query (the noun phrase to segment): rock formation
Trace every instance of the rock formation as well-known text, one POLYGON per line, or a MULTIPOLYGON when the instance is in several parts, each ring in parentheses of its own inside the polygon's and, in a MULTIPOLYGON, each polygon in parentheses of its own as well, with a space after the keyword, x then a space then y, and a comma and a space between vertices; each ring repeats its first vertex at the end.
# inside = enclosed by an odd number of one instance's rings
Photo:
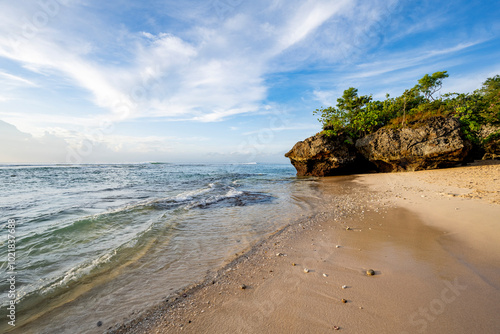
POLYGON ((352 140, 348 137, 338 136, 340 137, 330 137, 319 134, 296 143, 294 146, 285 156, 290 158, 291 162, 296 169, 298 176, 326 176, 352 173, 363 165, 357 152, 352 140))
POLYGON ((412 125, 398 129, 382 128, 371 134, 356 141, 356 148, 363 156, 376 165, 379 170, 383 172, 404 171, 413 171, 453 166, 462 163, 472 147, 471 143, 463 137, 458 120, 454 118, 434 117, 421 122, 413 127, 412 125))
POLYGON ((289 158, 296 169, 298 176, 322 176, 348 174, 367 170, 367 161, 371 162, 380 172, 412 171, 454 166, 464 162, 472 146, 462 133, 459 122, 456 118, 434 117, 426 120, 397 129, 385 127, 356 141, 354 146, 350 138, 341 136, 331 137, 319 134, 297 143, 285 156, 289 158))

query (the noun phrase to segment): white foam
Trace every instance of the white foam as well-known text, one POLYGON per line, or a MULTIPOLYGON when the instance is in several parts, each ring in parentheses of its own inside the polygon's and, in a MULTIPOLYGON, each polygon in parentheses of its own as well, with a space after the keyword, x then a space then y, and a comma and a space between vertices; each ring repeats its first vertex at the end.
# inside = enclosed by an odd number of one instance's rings
POLYGON ((195 197, 209 192, 213 190, 213 188, 214 184, 209 184, 210 188, 204 188, 191 191, 188 191, 177 195, 177 196, 173 199, 178 202, 182 202, 191 200, 195 197))
POLYGON ((231 189, 223 196, 228 198, 235 197, 236 197, 243 194, 243 192, 241 191, 239 191, 233 188, 229 188, 231 189))

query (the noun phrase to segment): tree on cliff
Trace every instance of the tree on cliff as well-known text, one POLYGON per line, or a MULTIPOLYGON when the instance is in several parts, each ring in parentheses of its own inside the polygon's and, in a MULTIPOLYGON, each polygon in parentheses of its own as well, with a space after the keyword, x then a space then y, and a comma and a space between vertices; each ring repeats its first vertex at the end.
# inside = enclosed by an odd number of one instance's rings
POLYGON ((431 100, 433 101, 435 100, 432 95, 441 89, 442 85, 442 80, 448 77, 447 71, 443 71, 441 72, 435 72, 430 76, 427 74, 418 81, 418 85, 416 87, 423 93, 425 98, 429 101, 431 100))
POLYGON ((366 134, 372 131, 379 125, 380 111, 382 107, 379 101, 372 102, 372 96, 363 95, 358 97, 358 90, 352 87, 344 91, 342 97, 338 98, 336 108, 330 107, 316 110, 312 113, 320 115, 319 121, 323 124, 324 130, 330 135, 337 135, 341 133, 345 133, 351 137, 355 138, 362 134, 366 134))
POLYGON ((337 99, 336 107, 332 107, 316 109, 313 113, 319 115, 319 120, 323 126, 323 133, 329 136, 346 135, 353 140, 375 131, 379 128, 385 126, 399 127, 418 122, 433 116, 451 116, 459 119, 466 134, 472 140, 478 140, 478 132, 483 124, 500 124, 500 75, 490 78, 484 82, 482 88, 472 93, 464 94, 450 93, 438 98, 432 96, 441 89, 443 80, 449 76, 446 70, 423 76, 413 88, 405 90, 401 96, 390 98, 388 93, 383 101, 374 101, 371 95, 365 95, 359 96, 356 88, 351 87, 344 91, 343 95, 337 99))

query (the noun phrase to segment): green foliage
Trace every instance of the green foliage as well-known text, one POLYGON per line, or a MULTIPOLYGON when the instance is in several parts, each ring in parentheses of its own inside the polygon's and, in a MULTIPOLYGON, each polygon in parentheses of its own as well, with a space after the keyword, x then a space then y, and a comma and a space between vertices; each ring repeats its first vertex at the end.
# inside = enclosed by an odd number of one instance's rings
POLYGON ((500 90, 500 75, 496 75, 496 76, 492 78, 488 78, 483 84, 482 89, 481 87, 480 92, 487 96, 492 95, 497 95, 500 90))
POLYGON ((344 133, 350 136, 356 136, 360 132, 365 132, 369 125, 373 123, 373 107, 370 105, 372 98, 371 96, 358 96, 358 90, 352 87, 344 91, 343 96, 337 99, 337 108, 331 107, 316 110, 312 113, 320 115, 319 121, 323 123, 323 127, 327 135, 337 135, 344 133))
POLYGON ((490 135, 486 138, 483 141, 484 144, 493 141, 500 139, 500 131, 495 133, 494 133, 490 135))
POLYGON ((482 88, 472 93, 463 94, 451 93, 435 99, 433 95, 441 89, 443 79, 448 77, 447 71, 443 71, 422 77, 413 88, 405 90, 401 96, 391 98, 387 93, 385 101, 374 101, 371 95, 358 96, 358 89, 352 87, 344 91, 343 95, 337 99, 337 106, 318 109, 312 113, 319 115, 319 120, 323 126, 323 133, 330 136, 345 134, 355 139, 371 133, 384 126, 390 126, 395 128, 411 124, 415 125, 419 122, 433 116, 450 116, 458 118, 467 137, 474 142, 478 142, 478 132, 483 124, 493 123, 500 124, 500 76, 498 75, 485 81, 482 88))
POLYGON ((484 103, 483 98, 480 94, 474 93, 468 94, 452 94, 456 96, 448 100, 448 104, 452 107, 454 116, 458 118, 462 124, 462 128, 468 139, 474 142, 478 143, 478 132, 480 129, 482 124, 486 123, 481 113, 484 108, 484 103))
POLYGON ((423 93, 425 98, 429 101, 431 100, 433 101, 435 100, 432 95, 441 89, 442 85, 442 80, 448 77, 447 71, 440 72, 435 72, 430 76, 427 74, 422 78, 418 81, 417 89, 423 93))
POLYGON ((485 105, 485 109, 482 114, 483 118, 489 123, 493 123, 500 124, 500 75, 496 75, 495 77, 489 78, 484 82, 482 88, 477 92, 483 96, 485 105))
POLYGON ((338 98, 336 108, 332 107, 318 109, 313 113, 320 115, 319 121, 323 123, 324 133, 328 135, 333 135, 346 134, 353 138, 357 138, 368 133, 372 132, 384 124, 384 106, 382 102, 378 101, 372 101, 372 96, 358 96, 358 90, 352 87, 344 91, 342 97, 338 98))

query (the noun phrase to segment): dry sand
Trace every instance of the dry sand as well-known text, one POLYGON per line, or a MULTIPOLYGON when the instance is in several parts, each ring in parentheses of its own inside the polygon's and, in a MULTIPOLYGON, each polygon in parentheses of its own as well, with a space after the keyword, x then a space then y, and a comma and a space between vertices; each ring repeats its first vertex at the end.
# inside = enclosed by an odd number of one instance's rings
POLYGON ((329 333, 338 331, 349 333, 500 333, 500 162, 491 162, 472 166, 432 171, 394 174, 375 174, 321 179, 319 185, 325 203, 311 219, 279 231, 227 266, 205 282, 168 299, 143 317, 114 328, 109 332, 124 333, 329 333), (366 276, 367 269, 375 270, 375 276, 366 276))

